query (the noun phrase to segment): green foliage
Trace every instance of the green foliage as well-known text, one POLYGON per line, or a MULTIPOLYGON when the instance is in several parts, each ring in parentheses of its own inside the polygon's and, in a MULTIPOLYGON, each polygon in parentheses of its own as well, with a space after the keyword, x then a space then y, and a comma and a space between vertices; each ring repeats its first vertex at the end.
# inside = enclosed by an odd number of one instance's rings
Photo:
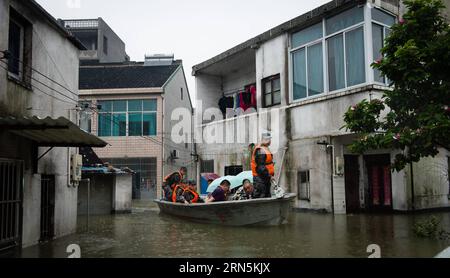
POLYGON ((393 167, 400 172, 409 162, 418 162, 422 157, 437 156, 439 148, 450 149, 450 27, 440 13, 444 6, 440 0, 410 0, 404 2, 409 11, 392 28, 391 34, 386 40, 385 46, 382 50, 383 58, 373 63, 372 67, 381 71, 392 83, 392 90, 385 91, 381 100, 364 101, 350 108, 344 117, 346 129, 359 135, 359 139, 352 144, 351 150, 358 153, 362 153, 367 150, 385 148, 401 150, 400 154, 396 156, 393 167))
POLYGON ((419 237, 426 238, 431 238, 435 239, 446 240, 450 239, 450 232, 446 231, 441 228, 441 222, 436 216, 432 216, 424 220, 420 221, 419 221, 414 224, 413 229, 414 233, 419 237))

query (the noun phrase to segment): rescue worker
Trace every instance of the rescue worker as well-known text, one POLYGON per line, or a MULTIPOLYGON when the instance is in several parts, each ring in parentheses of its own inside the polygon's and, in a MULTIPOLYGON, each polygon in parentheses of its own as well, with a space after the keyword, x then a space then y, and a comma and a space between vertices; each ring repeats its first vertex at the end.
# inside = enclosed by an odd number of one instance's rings
POLYGON ((187 168, 185 167, 181 167, 180 170, 169 175, 164 178, 163 185, 164 200, 167 201, 171 201, 172 199, 173 191, 177 185, 181 184, 184 178, 187 173, 187 168))
POLYGON ((172 202, 177 203, 191 204, 196 203, 200 203, 204 200, 201 200, 200 195, 196 192, 195 188, 195 184, 194 186, 190 181, 189 185, 181 184, 176 185, 174 191, 173 189, 172 198, 172 202))
POLYGON ((254 179, 254 198, 271 198, 271 183, 274 179, 275 169, 273 160, 273 156, 269 149, 271 142, 272 137, 270 133, 262 133, 262 139, 261 144, 255 147, 252 157, 251 166, 254 179))

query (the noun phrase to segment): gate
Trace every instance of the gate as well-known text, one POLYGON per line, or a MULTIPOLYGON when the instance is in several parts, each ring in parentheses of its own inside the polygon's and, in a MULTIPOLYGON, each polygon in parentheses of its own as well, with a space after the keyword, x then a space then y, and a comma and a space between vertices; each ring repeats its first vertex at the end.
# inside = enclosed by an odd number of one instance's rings
POLYGON ((55 175, 41 175, 41 219, 40 223, 41 228, 40 233, 40 241, 43 242, 53 239, 54 235, 54 224, 55 202, 55 175))
POLYGON ((23 195, 22 191, 23 185, 23 162, 21 161, 5 159, 0 159, 0 250, 17 247, 21 245, 22 225, 22 201, 23 195))

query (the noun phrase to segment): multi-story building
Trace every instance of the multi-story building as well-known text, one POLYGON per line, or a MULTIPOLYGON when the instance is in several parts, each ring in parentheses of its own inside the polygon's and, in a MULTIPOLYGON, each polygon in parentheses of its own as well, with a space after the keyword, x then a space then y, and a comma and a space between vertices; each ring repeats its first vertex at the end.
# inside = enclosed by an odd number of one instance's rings
POLYGON ((79 181, 81 168, 79 164, 78 147, 87 146, 105 147, 105 142, 94 136, 83 131, 77 126, 78 118, 78 51, 86 49, 79 41, 58 24, 56 20, 34 1, 0 0, 0 196, 0 251, 14 247, 25 247, 76 232, 77 216, 77 188, 79 181))
POLYGON ((58 22, 63 26, 71 33, 80 40, 87 49, 80 52, 80 60, 81 64, 88 63, 112 63, 129 61, 129 57, 126 52, 125 48, 125 44, 122 40, 109 26, 101 17, 97 19, 77 19, 63 20, 59 19, 58 22))
POLYGON ((89 114, 82 125, 85 129, 102 138, 110 144, 105 149, 93 149, 104 162, 108 162, 118 168, 128 167, 137 173, 133 176, 133 199, 151 199, 161 196, 161 185, 164 176, 178 169, 182 166, 187 166, 189 171, 189 178, 193 179, 196 175, 196 160, 194 146, 190 138, 192 131, 191 118, 193 110, 181 60, 174 60, 174 55, 154 55, 146 57, 145 62, 133 62, 87 65, 80 67, 80 96, 83 107, 95 107, 84 111, 89 114), (172 138, 173 127, 179 124, 179 118, 173 112, 181 108, 182 113, 189 123, 181 132, 186 139, 180 140, 172 138))
POLYGON ((193 67, 193 74, 196 78, 197 112, 196 138, 200 140, 197 150, 201 160, 200 172, 216 172, 221 175, 249 168, 249 143, 257 143, 262 130, 271 130, 274 137, 272 150, 275 154, 277 175, 281 175, 281 184, 290 191, 298 194, 295 206, 300 209, 323 210, 338 213, 349 213, 358 211, 401 210, 449 207, 448 152, 443 149, 436 158, 426 158, 401 172, 392 172, 390 166, 397 150, 376 150, 360 155, 352 154, 347 147, 356 136, 341 128, 344 124, 343 115, 352 106, 364 99, 380 98, 384 90, 389 89, 387 79, 369 65, 381 57, 380 50, 398 16, 400 7, 399 0, 351 1, 335 0, 280 25, 193 67), (226 119, 222 119, 223 114, 229 115, 226 119))

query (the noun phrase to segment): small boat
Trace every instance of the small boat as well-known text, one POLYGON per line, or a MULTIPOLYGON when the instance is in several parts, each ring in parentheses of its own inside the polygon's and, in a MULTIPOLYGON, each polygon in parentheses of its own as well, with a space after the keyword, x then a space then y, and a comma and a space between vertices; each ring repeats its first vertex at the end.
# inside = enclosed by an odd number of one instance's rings
POLYGON ((179 217, 186 220, 202 223, 230 226, 270 225, 279 225, 287 223, 288 216, 291 209, 292 201, 296 198, 296 194, 288 193, 279 198, 268 198, 234 201, 219 202, 206 204, 202 203, 189 205, 158 200, 153 201, 159 205, 161 213, 179 217))

